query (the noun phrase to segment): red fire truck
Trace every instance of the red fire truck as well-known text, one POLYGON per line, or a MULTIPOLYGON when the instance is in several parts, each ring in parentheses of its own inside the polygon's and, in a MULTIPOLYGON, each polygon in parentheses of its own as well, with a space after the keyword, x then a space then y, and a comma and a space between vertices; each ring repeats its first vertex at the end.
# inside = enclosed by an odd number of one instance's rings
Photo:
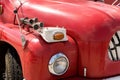
MULTIPOLYGON (((109 77, 116 76, 120 74, 120 16, 120 8, 119 6, 104 4, 106 3, 100 1, 76 0, 0 0, 0 80, 84 80, 80 78, 89 79, 87 78, 97 79, 101 79, 109 77)), ((109 1, 106 2, 109 3, 109 1)))

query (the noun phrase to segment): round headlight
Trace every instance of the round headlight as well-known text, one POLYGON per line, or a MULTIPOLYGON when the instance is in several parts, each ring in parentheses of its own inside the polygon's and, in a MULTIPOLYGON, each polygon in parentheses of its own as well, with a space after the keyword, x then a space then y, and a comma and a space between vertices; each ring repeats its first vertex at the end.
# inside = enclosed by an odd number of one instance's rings
POLYGON ((55 75, 60 75, 64 74, 67 70, 69 66, 69 62, 67 57, 62 53, 57 53, 59 54, 56 54, 53 56, 51 58, 49 62, 49 63, 48 67, 50 72, 51 73, 55 75))

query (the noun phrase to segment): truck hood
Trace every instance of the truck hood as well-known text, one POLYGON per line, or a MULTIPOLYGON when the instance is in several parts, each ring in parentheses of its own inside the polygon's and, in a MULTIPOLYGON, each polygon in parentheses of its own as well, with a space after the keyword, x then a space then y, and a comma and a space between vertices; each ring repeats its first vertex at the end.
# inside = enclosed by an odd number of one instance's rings
MULTIPOLYGON (((38 17, 40 21, 44 22, 45 26, 57 26, 64 27, 68 30, 68 34, 72 36, 73 37, 75 37, 75 35, 78 39, 85 40, 94 41, 98 40, 101 41, 105 40, 104 41, 109 39, 113 33, 114 33, 120 28, 118 27, 120 24, 120 14, 119 16, 120 9, 119 7, 113 6, 98 2, 88 1, 82 0, 84 1, 74 0, 69 1, 67 0, 43 0, 39 1, 29 0, 22 0, 23 5, 22 7, 22 11, 18 11, 23 14, 25 15, 23 16, 30 17, 38 17), (74 36, 73 35, 74 33, 74 36)), ((17 7, 18 3, 16 0, 11 0, 13 5, 13 2, 17 7)), ((7 0, 5 0, 6 2, 7 4, 7 0)), ((8 7, 10 7, 9 5, 8 7)), ((22 15, 21 17, 23 17, 22 15)))

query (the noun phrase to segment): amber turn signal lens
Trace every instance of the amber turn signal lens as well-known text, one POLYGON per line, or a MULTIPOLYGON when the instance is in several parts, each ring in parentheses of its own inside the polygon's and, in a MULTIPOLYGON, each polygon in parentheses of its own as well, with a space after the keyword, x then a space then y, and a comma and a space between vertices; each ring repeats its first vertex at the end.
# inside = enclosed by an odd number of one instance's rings
POLYGON ((62 32, 58 32, 54 34, 53 39, 56 40, 60 40, 64 38, 64 34, 62 32))

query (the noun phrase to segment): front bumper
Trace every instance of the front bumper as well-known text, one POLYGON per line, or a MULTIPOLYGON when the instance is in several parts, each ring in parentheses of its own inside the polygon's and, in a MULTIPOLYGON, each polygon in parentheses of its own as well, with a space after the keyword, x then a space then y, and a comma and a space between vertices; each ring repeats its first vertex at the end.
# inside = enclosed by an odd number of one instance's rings
POLYGON ((69 78, 67 79, 62 79, 65 80, 120 80, 120 76, 115 76, 113 77, 106 78, 100 79, 89 79, 78 77, 69 78))
MULTIPOLYGON (((76 77, 65 79, 62 80, 120 80, 120 76, 116 76, 114 77, 107 78, 101 79, 88 79, 77 77, 76 77)), ((22 79, 25 80, 27 79, 22 79)))

